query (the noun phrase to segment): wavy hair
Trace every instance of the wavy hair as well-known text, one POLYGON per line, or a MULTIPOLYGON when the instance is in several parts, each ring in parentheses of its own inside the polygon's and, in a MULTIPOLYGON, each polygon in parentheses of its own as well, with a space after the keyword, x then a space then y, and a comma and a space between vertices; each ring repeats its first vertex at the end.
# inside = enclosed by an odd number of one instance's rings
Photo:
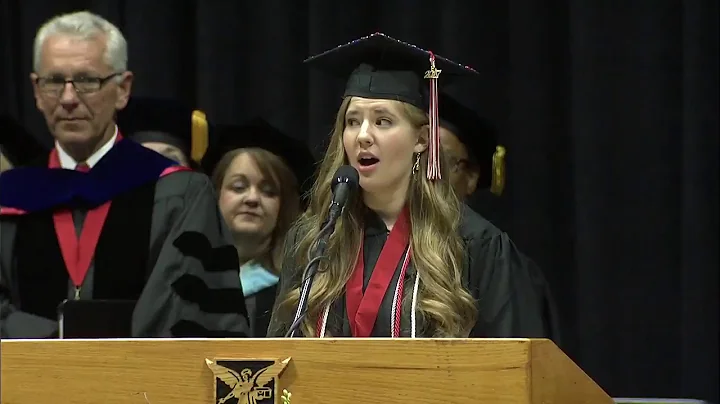
MULTIPOLYGON (((418 334, 436 337, 467 337, 477 318, 476 302, 462 286, 462 272, 464 260, 464 247, 459 232, 461 217, 461 205, 447 180, 431 182, 426 179, 427 163, 427 150, 421 154, 420 167, 416 173, 407 172, 411 178, 407 196, 411 229, 412 263, 420 278, 417 303, 419 323, 425 327, 418 334)), ((319 233, 332 197, 331 184, 335 170, 348 163, 343 144, 345 116, 350 100, 348 96, 343 101, 337 115, 330 142, 311 193, 310 205, 296 224, 296 241, 286 253, 283 268, 292 268, 292 273, 283 274, 297 281, 284 296, 279 296, 275 314, 277 326, 286 329, 292 322, 299 298, 301 273, 308 261, 308 253, 319 233)), ((318 320, 326 306, 342 296, 352 273, 360 249, 362 222, 366 207, 360 198, 355 198, 352 204, 347 206, 326 248, 326 259, 321 261, 307 304, 307 314, 300 328, 305 336, 316 336, 318 320)), ((409 104, 402 103, 405 117, 418 131, 428 124, 428 117, 423 111, 409 104)), ((409 304, 403 304, 403 311, 410 310, 409 304)), ((405 288, 407 298, 413 288, 405 288)), ((330 335, 332 330, 328 329, 325 335, 330 335)), ((447 178, 447 169, 442 175, 447 178)), ((402 299, 409 303, 410 299, 402 299)))

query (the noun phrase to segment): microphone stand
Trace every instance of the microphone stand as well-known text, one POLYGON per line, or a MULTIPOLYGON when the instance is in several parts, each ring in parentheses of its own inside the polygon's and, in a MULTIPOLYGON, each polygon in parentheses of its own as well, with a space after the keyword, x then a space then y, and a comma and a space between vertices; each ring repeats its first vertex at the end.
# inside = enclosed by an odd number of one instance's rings
POLYGON ((295 337, 296 332, 299 328, 306 314, 308 300, 313 281, 318 269, 320 261, 323 257, 327 244, 329 238, 334 231, 336 222, 342 211, 342 206, 334 201, 330 208, 330 212, 328 220, 320 231, 317 242, 309 257, 309 261, 304 272, 304 278, 297 309, 293 322, 285 336, 291 338, 295 337))

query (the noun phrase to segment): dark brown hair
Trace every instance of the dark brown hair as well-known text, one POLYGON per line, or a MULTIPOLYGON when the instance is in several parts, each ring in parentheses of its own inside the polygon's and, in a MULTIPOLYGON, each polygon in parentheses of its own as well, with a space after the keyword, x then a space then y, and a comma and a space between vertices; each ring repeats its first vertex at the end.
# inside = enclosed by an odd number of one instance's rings
POLYGON ((300 213, 300 204, 298 180, 283 158, 261 148, 242 148, 229 151, 219 161, 212 174, 212 181, 219 195, 222 191, 223 182, 229 167, 236 158, 242 154, 248 155, 257 165, 263 177, 273 185, 280 195, 280 206, 277 221, 272 233, 268 249, 255 259, 267 269, 275 273, 279 273, 279 265, 283 252, 284 239, 289 229, 300 213))

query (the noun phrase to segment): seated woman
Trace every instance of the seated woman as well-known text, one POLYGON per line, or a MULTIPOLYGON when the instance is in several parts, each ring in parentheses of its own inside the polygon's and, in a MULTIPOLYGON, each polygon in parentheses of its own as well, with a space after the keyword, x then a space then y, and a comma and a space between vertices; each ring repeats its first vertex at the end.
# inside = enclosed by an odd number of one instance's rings
POLYGON ((303 183, 310 183, 314 162, 312 155, 304 143, 285 135, 260 118, 243 126, 219 126, 212 129, 215 139, 202 161, 202 167, 211 177, 219 197, 219 208, 235 239, 235 243, 241 264, 240 279, 246 299, 251 337, 265 337, 275 299, 282 248, 287 231, 300 212, 300 197, 303 183))
POLYGON ((447 76, 467 74, 475 71, 423 50, 380 34, 373 34, 309 59, 309 63, 349 78, 328 147, 311 194, 310 205, 289 234, 281 275, 280 290, 268 333, 272 337, 288 336, 292 323, 299 324, 299 333, 307 337, 545 337, 540 307, 528 273, 518 262, 519 252, 507 236, 471 210, 465 209, 452 190, 440 148, 437 83, 447 76), (331 185, 336 169, 349 164, 359 172, 360 191, 355 199, 348 202, 327 245, 307 301, 307 308, 303 314, 298 309, 303 273, 332 199, 331 185))

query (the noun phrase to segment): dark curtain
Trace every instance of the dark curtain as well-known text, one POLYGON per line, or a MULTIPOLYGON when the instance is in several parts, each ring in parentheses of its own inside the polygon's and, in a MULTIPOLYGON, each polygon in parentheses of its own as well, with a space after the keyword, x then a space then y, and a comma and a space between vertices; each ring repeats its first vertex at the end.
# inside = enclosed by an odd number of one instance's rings
POLYGON ((509 184, 501 204, 510 218, 505 227, 520 247, 543 267, 559 302, 565 339, 562 348, 613 396, 679 396, 718 400, 718 4, 717 0, 544 1, 538 0, 476 1, 379 0, 375 1, 305 0, 224 1, 118 0, 77 1, 0 0, 0 108, 20 118, 37 134, 49 142, 41 117, 35 109, 27 76, 31 69, 33 34, 42 22, 56 13, 87 9, 101 14, 122 28, 130 44, 130 66, 136 74, 135 94, 177 97, 204 109, 215 122, 240 123, 258 113, 311 145, 322 145, 340 101, 341 83, 305 68, 300 62, 307 56, 379 30, 477 68, 481 74, 472 82, 461 83, 453 92, 495 122, 508 149, 509 184))

